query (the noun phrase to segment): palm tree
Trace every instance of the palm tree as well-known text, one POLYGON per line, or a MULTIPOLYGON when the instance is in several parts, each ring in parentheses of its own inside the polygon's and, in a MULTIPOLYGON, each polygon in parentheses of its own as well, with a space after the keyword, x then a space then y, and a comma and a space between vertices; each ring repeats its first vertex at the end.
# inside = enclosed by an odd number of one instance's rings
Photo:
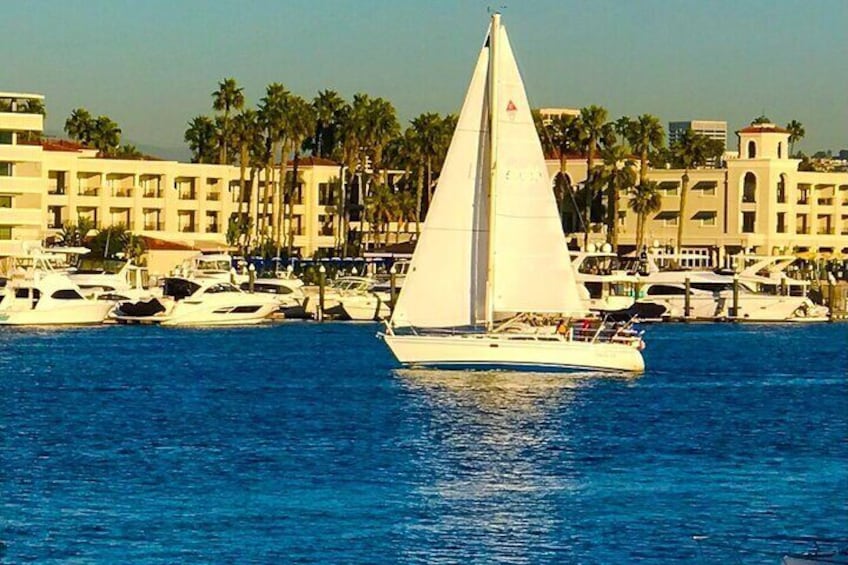
POLYGON ((192 163, 212 163, 216 162, 216 132, 214 123, 208 116, 197 116, 189 122, 189 126, 184 133, 184 139, 192 153, 192 163))
POLYGON ((617 252, 618 242, 618 215, 619 195, 633 187, 636 183, 637 176, 635 170, 635 163, 629 159, 630 149, 626 144, 612 144, 604 147, 601 152, 603 162, 596 174, 599 183, 606 184, 607 188, 607 220, 608 232, 613 249, 617 252))
POLYGON ((636 251, 641 251, 644 239, 644 231, 648 215, 658 212, 661 208, 662 204, 662 197, 657 183, 653 181, 639 184, 631 194, 631 198, 629 202, 629 206, 637 215, 636 244, 636 251))
POLYGON ((676 254, 681 252, 683 228, 685 217, 685 210, 686 198, 688 193, 689 173, 691 169, 703 166, 712 157, 711 146, 707 137, 697 133, 690 128, 685 131, 672 146, 672 152, 677 166, 684 169, 684 173, 681 178, 681 189, 677 229, 676 254))
POLYGON ((795 120, 792 120, 787 124, 786 129, 789 131, 790 155, 794 155, 794 144, 802 139, 805 135, 805 130, 803 124, 795 120))
POLYGON ((647 181, 649 157, 651 153, 661 149, 665 142, 665 131, 658 117, 648 114, 644 114, 633 120, 624 116, 616 122, 616 128, 619 132, 630 144, 633 150, 640 156, 639 183, 645 185, 647 181))
MULTIPOLYGON (((552 118, 549 124, 542 126, 542 136, 549 153, 559 160, 559 173, 556 178, 555 191, 561 222, 565 217, 567 196, 574 205, 574 195, 566 172, 568 155, 579 151, 580 145, 580 121, 577 116, 562 114, 552 118)), ((583 229, 587 231, 587 226, 581 217, 577 206, 573 206, 579 222, 583 224, 583 229)))
POLYGON ((372 232, 372 240, 375 246, 379 244, 379 239, 378 235, 380 231, 386 231, 385 243, 388 243, 388 230, 386 226, 396 214, 396 203, 393 192, 389 186, 382 183, 375 185, 366 200, 366 207, 372 220, 370 225, 372 232))
POLYGON ((293 155, 292 168, 288 222, 289 224, 288 255, 291 256, 294 244, 294 228, 293 221, 294 195, 299 180, 298 173, 299 158, 302 144, 315 130, 315 114, 311 105, 299 96, 291 96, 288 101, 288 106, 286 110, 286 127, 293 155))
POLYGON ((252 192, 247 189, 246 178, 246 170, 249 164, 250 152, 251 147, 256 143, 259 133, 257 123, 257 115, 255 111, 248 109, 240 112, 234 119, 232 125, 233 137, 239 148, 239 156, 240 176, 239 180, 240 196, 237 214, 241 235, 245 237, 242 247, 247 248, 250 240, 248 219, 251 215, 252 192), (242 213, 246 203, 246 214, 242 213))
POLYGON ((268 149, 270 153, 266 170, 266 201, 268 190, 272 191, 274 203, 272 210, 274 214, 272 237, 277 244, 277 256, 279 256, 282 244, 283 192, 282 184, 285 177, 287 145, 286 107, 291 93, 280 83, 270 83, 266 88, 266 95, 261 100, 259 107, 259 116, 261 125, 265 132, 266 144, 270 145, 268 149), (274 175, 274 169, 276 165, 277 155, 279 155, 279 170, 275 182, 274 175))
MULTIPOLYGON (((594 161, 599 142, 605 136, 608 113, 605 108, 593 105, 581 109, 579 122, 581 143, 586 152, 587 158, 587 169, 585 215, 587 229, 591 221, 591 205, 596 191, 594 175, 594 161)), ((588 228, 584 234, 584 249, 588 244, 588 228)))
POLYGON ((113 154, 119 145, 120 141, 121 130, 116 123, 106 116, 99 116, 95 121, 91 133, 90 143, 103 155, 106 156, 113 154))
POLYGON ((114 154, 115 157, 125 159, 142 159, 144 156, 134 145, 130 144, 125 144, 118 147, 114 154))
POLYGON ((94 127, 94 120, 90 113, 85 108, 78 108, 73 110, 71 114, 65 123, 64 130, 71 138, 79 141, 84 145, 89 145, 94 127))
POLYGON ((223 143, 220 149, 220 164, 228 164, 228 147, 230 128, 230 122, 229 117, 232 110, 239 110, 243 108, 245 101, 243 93, 243 88, 239 87, 234 78, 227 78, 218 84, 218 90, 212 93, 213 101, 213 110, 223 112, 222 129, 222 135, 223 143))
POLYGON ((313 154, 320 157, 331 157, 339 141, 339 121, 340 115, 346 103, 334 90, 323 90, 313 99, 312 104, 316 120, 315 134, 311 141, 313 154))

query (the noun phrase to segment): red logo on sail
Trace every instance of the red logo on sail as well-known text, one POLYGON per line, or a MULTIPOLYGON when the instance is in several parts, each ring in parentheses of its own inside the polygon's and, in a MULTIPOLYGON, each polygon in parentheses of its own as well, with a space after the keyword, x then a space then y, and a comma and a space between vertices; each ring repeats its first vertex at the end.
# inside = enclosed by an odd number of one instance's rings
POLYGON ((507 105, 506 110, 508 112, 513 112, 517 111, 517 107, 515 105, 512 100, 510 100, 507 105))

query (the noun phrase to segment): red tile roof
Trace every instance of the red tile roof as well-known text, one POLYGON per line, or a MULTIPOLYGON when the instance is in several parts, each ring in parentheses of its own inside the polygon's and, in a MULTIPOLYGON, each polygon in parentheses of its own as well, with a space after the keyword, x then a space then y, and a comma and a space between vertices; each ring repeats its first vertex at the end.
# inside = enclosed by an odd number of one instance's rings
POLYGON ((783 128, 777 126, 773 124, 763 124, 759 125, 751 125, 741 129, 736 132, 739 133, 776 133, 787 134, 791 132, 783 128))
POLYGON ((183 243, 160 239, 147 236, 141 236, 145 243, 146 250, 180 251, 196 251, 196 248, 183 243))

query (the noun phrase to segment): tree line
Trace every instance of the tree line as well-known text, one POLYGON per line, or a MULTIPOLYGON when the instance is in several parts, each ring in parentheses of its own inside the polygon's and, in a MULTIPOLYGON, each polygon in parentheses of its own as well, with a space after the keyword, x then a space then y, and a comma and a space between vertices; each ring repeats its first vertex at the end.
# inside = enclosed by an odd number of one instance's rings
MULTIPOLYGON (((211 94, 213 115, 199 115, 190 120, 183 136, 194 162, 240 166, 238 210, 229 221, 227 236, 229 243, 267 255, 292 255, 294 246, 293 210, 301 177, 298 167, 305 156, 325 158, 341 164, 329 210, 340 219, 338 253, 358 252, 358 240, 347 232, 350 220, 362 220, 372 231, 372 241, 390 243, 389 225, 396 225, 395 241, 405 226, 414 221, 417 232, 430 204, 456 122, 456 116, 423 112, 402 129, 392 103, 383 98, 357 92, 349 102, 332 90, 321 90, 311 101, 293 93, 279 82, 270 83, 255 108, 248 107, 243 88, 232 78, 224 78, 211 94), (254 226, 252 186, 261 173, 264 179, 254 226), (390 178, 389 171, 404 171, 390 178)), ((561 163, 553 187, 565 232, 584 232, 584 246, 591 231, 606 229, 609 242, 617 249, 620 195, 637 217, 637 248, 643 247, 647 218, 661 209, 662 201, 657 183, 648 179, 649 167, 682 169, 678 219, 677 248, 681 246, 690 171, 720 159, 724 144, 689 130, 668 147, 660 119, 650 114, 611 120, 605 107, 590 104, 575 115, 563 114, 544 121, 536 111, 534 117, 545 154, 561 163), (573 187, 566 170, 567 159, 585 158, 588 172, 586 180, 573 187)), ((124 156, 135 148, 120 145, 121 129, 107 116, 92 117, 84 108, 75 109, 64 125, 69 136, 107 156, 124 156)), ((788 124, 791 148, 805 134, 802 124, 794 120, 788 124)), ((751 123, 769 121, 762 115, 751 123)))

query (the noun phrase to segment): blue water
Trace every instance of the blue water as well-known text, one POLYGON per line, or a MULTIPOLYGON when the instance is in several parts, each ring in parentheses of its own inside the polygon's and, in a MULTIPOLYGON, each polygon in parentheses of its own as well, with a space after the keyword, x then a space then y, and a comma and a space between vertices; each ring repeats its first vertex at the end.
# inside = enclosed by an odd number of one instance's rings
POLYGON ((745 563, 777 563, 781 552, 794 548, 782 535, 846 536, 848 518, 848 324, 805 326, 659 325, 648 328, 647 374, 628 380, 587 374, 568 380, 549 374, 471 373, 399 370, 372 325, 287 323, 271 327, 205 330, 134 327, 0 332, 0 542, 0 562, 79 563, 244 563, 315 562, 544 563, 721 562, 745 551, 745 563), (695 544, 693 534, 709 534, 708 544, 695 544))

